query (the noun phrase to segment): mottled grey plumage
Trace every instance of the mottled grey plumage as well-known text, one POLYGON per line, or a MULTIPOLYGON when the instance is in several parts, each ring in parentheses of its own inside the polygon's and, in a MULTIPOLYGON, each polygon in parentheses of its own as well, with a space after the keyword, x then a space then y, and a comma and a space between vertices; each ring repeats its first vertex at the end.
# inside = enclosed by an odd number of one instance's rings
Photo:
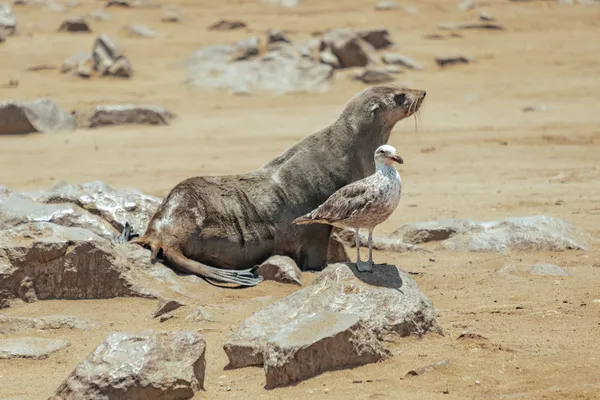
POLYGON ((382 145, 375 151, 376 173, 343 187, 334 193, 321 205, 309 213, 294 220, 294 224, 307 224, 316 223, 327 224, 341 228, 354 228, 356 233, 357 261, 357 267, 359 271, 370 271, 373 265, 372 256, 372 233, 375 227, 383 222, 391 215, 398 205, 401 197, 402 185, 401 179, 399 174, 392 164, 394 162, 403 163, 402 159, 396 155, 396 149, 389 145, 382 145), (360 261, 360 254, 358 236, 359 228, 367 228, 369 232, 369 260, 366 264, 360 261))

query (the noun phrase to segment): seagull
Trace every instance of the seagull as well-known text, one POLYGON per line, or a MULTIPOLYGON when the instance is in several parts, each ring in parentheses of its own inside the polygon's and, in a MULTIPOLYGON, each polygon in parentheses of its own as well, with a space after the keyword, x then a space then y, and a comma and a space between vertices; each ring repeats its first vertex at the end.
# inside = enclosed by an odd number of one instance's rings
POLYGON ((402 187, 401 177, 393 165, 394 161, 403 165, 403 159, 396 154, 396 149, 390 145, 382 145, 375 150, 374 157, 377 172, 367 177, 347 185, 335 192, 322 204, 311 212, 295 219, 293 223, 298 225, 315 223, 326 224, 341 228, 350 228, 355 230, 355 237, 357 252, 357 259, 356 264, 358 272, 371 272, 373 267, 372 250, 372 234, 375 227, 383 222, 391 215, 398 205, 401 197, 402 187), (359 234, 359 228, 367 228, 369 232, 368 240, 369 250, 369 258, 367 262, 360 261, 359 234))

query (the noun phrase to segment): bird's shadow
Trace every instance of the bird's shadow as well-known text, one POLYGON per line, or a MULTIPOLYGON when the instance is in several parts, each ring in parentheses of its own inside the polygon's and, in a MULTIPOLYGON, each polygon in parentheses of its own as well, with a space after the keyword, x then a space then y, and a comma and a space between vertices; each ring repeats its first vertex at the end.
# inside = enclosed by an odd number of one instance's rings
POLYGON ((358 271, 355 263, 348 262, 344 264, 352 271, 356 278, 367 284, 375 286, 399 290, 403 286, 403 281, 396 266, 388 264, 374 264, 371 272, 362 272, 358 271))

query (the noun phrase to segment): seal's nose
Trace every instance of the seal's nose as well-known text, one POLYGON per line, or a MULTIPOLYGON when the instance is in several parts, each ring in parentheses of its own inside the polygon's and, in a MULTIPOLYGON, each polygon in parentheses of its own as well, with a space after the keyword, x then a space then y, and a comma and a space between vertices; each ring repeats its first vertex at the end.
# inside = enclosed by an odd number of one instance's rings
POLYGON ((426 91, 423 91, 423 98, 427 97, 426 96, 426 91))

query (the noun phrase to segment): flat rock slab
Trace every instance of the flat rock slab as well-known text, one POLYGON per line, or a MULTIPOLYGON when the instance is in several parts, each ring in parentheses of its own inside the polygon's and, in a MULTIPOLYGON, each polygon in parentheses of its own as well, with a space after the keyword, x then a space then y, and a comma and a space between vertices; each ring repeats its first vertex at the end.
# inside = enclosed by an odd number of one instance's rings
POLYGON ((68 113, 60 108, 54 100, 48 99, 39 99, 34 101, 18 101, 10 100, 0 101, 0 135, 11 134, 25 134, 38 132, 69 131, 76 129, 75 119, 68 113))
POLYGON ((33 330, 51 330, 67 328, 68 329, 74 329, 87 330, 100 327, 98 323, 70 316, 57 315, 33 318, 5 316, 0 314, 0 334, 8 334, 33 330))
POLYGON ((182 331, 174 332, 149 332, 136 335, 121 333, 112 333, 80 364, 76 368, 57 389, 51 400, 82 399, 163 399, 174 400, 192 398, 195 393, 204 389, 205 369, 205 341, 198 333, 182 331))
POLYGON ((560 277, 564 277, 569 276, 569 273, 561 267, 551 264, 535 264, 523 266, 509 264, 504 266, 497 270, 498 273, 507 273, 511 274, 518 273, 523 273, 531 275, 547 276, 560 277))
POLYGON ((389 355, 375 335, 361 324, 359 316, 352 314, 328 312, 321 312, 309 315, 304 315, 288 323, 272 338, 267 343, 264 358, 264 367, 266 378, 266 389, 288 385, 314 376, 326 371, 334 370, 372 363, 385 359, 389 355))
POLYGON ((301 272, 294 261, 290 257, 277 255, 270 257, 258 267, 258 273, 266 280, 273 280, 282 283, 288 283, 302 285, 301 280, 301 272))
POLYGON ((430 241, 441 241, 437 249, 442 250, 477 252, 535 251, 587 250, 588 244, 585 235, 564 221, 550 216, 537 215, 523 217, 509 218, 502 220, 481 222, 470 220, 443 220, 410 224, 405 225, 396 231, 393 235, 401 235, 404 241, 410 243, 420 243, 430 241))
POLYGON ((367 330, 379 336, 392 333, 402 336, 415 335, 422 335, 428 332, 442 332, 436 320, 436 312, 431 302, 422 292, 414 280, 406 273, 391 265, 376 265, 372 273, 358 273, 354 264, 343 264, 339 263, 330 265, 319 274, 312 284, 275 303, 269 305, 241 323, 239 328, 225 344, 224 349, 229 359, 229 367, 236 368, 257 365, 263 365, 264 351, 267 342, 278 334, 284 325, 306 316, 322 312, 334 312, 354 314, 359 317, 362 324, 367 330))
POLYGON ((175 115, 164 108, 159 106, 150 105, 122 104, 107 105, 97 106, 89 122, 89 127, 94 128, 104 126, 132 124, 143 125, 169 125, 175 115))
POLYGON ((57 339, 50 339, 31 337, 22 337, 24 338, 4 339, 0 339, 0 359, 24 358, 33 359, 44 359, 48 358, 48 355, 58 351, 69 346, 70 344, 67 340, 57 339))

